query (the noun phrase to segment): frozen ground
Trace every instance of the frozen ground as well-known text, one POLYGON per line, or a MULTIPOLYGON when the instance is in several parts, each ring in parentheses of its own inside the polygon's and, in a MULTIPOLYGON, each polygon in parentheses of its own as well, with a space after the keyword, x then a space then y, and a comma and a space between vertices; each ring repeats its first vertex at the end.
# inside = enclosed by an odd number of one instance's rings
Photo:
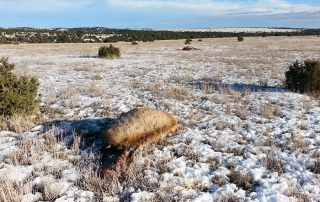
POLYGON ((79 44, 3 45, 0 55, 9 57, 9 61, 16 64, 16 73, 39 77, 41 84, 39 90, 42 96, 42 112, 46 116, 45 121, 29 131, 19 134, 7 131, 0 131, 0 173, 3 191, 0 190, 0 199, 5 201, 14 196, 23 201, 53 200, 58 201, 273 201, 317 201, 320 197, 320 102, 308 96, 286 91, 283 87, 284 73, 294 61, 320 57, 319 37, 259 37, 255 38, 245 38, 244 42, 238 42, 236 38, 193 40, 191 45, 201 50, 186 52, 181 50, 185 41, 157 41, 153 43, 139 43, 138 47, 126 43, 116 43, 122 54, 121 59, 107 60, 96 58, 100 44, 79 44), (104 180, 97 178, 94 174, 101 150, 101 140, 96 132, 121 113, 135 107, 149 107, 166 111, 175 115, 179 122, 179 129, 177 133, 146 148, 138 151, 129 170, 104 180), (265 86, 274 88, 260 88, 265 86))

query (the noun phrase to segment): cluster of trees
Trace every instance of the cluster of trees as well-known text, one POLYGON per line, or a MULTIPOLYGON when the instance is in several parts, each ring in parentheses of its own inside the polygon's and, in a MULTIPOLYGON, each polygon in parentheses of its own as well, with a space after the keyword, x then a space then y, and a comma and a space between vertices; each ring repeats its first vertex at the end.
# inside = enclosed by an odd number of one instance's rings
POLYGON ((92 42, 90 43, 99 42, 115 42, 122 41, 131 42, 135 41, 152 42, 155 40, 168 40, 185 39, 208 38, 235 37, 241 36, 245 37, 258 36, 290 36, 313 35, 320 35, 320 29, 298 29, 293 32, 287 32, 284 28, 284 32, 242 32, 238 33, 232 32, 218 32, 196 31, 198 32, 190 31, 176 31, 154 30, 146 29, 142 30, 126 29, 113 29, 96 27, 94 28, 77 28, 63 29, 59 28, 49 29, 19 28, 14 28, 8 29, 0 28, 0 44, 9 43, 85 43, 92 42))
POLYGON ((102 42, 103 38, 98 37, 104 35, 109 35, 114 33, 114 29, 100 28, 80 28, 64 29, 60 28, 48 29, 23 28, 14 28, 8 29, 0 28, 0 44, 23 43, 74 43, 97 42, 102 42))
POLYGON ((315 35, 320 35, 320 29, 307 29, 299 30, 292 32, 288 32, 284 30, 283 32, 237 32, 239 33, 231 32, 210 32, 178 31, 168 31, 160 30, 162 31, 152 30, 137 30, 123 29, 121 30, 117 30, 113 36, 108 38, 103 41, 106 42, 113 42, 124 41, 128 42, 139 41, 147 42, 145 41, 164 40, 189 39, 206 38, 213 38, 232 37, 236 37, 240 36, 244 37, 263 36, 292 36, 315 35))

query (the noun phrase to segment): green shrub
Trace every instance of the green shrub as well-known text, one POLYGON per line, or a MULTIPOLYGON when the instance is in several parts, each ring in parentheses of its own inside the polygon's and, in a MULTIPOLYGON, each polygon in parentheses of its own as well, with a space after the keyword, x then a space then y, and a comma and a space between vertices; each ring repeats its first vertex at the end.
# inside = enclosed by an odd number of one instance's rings
POLYGON ((191 44, 192 40, 193 39, 186 39, 185 44, 191 44))
POLYGON ((244 37, 242 36, 238 36, 237 40, 240 41, 244 41, 244 37))
POLYGON ((111 43, 109 47, 107 46, 102 46, 99 48, 98 55, 101 58, 105 58, 110 59, 119 58, 121 54, 120 53, 120 49, 116 47, 114 47, 111 43))
POLYGON ((289 66, 289 69, 285 74, 286 79, 285 82, 286 87, 291 91, 297 91, 303 93, 314 93, 319 96, 320 92, 320 61, 318 60, 305 60, 303 64, 297 61, 293 63, 293 64, 289 66))
POLYGON ((35 77, 29 78, 24 76, 18 77, 10 71, 14 69, 15 65, 8 62, 8 58, 2 57, 0 63, 0 115, 13 115, 17 114, 24 115, 30 115, 36 111, 37 111, 39 106, 40 100, 35 98, 37 95, 39 83, 38 79, 35 77))

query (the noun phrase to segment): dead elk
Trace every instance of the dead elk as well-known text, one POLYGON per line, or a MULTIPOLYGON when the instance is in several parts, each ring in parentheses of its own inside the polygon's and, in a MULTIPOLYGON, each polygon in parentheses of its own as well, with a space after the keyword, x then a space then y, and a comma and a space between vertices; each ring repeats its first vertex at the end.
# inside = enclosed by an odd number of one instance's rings
POLYGON ((122 114, 120 118, 109 127, 106 129, 102 130, 102 139, 104 146, 108 147, 110 146, 122 150, 124 150, 134 145, 142 146, 167 135, 173 133, 177 130, 177 122, 176 118, 172 115, 168 113, 164 112, 160 110, 156 110, 148 108, 135 108, 126 113, 122 114))
POLYGON ((105 175, 116 169, 118 166, 127 168, 131 161, 131 158, 135 150, 149 143, 176 131, 177 129, 177 120, 173 115, 159 110, 155 110, 148 108, 136 108, 126 113, 122 114, 118 120, 102 131, 102 139, 105 150, 103 156, 102 168, 99 175, 105 175))
POLYGON ((184 46, 182 50, 185 51, 198 50, 200 50, 191 46, 186 46, 185 48, 184 46))

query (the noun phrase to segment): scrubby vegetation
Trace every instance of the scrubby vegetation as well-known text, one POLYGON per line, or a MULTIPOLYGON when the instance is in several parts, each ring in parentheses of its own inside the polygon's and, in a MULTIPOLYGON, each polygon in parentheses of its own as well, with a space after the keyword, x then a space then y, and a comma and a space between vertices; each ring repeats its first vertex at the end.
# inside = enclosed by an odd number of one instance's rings
POLYGON ((191 44, 192 40, 193 39, 186 39, 185 44, 191 44))
POLYGON ((305 60, 303 63, 298 61, 294 62, 291 66, 290 64, 289 70, 285 73, 286 78, 285 83, 289 90, 294 91, 294 92, 298 91, 302 93, 311 93, 315 95, 319 95, 320 91, 320 61, 318 60, 305 60))
POLYGON ((24 76, 19 77, 10 71, 14 69, 15 65, 8 62, 8 58, 2 57, 0 63, 0 115, 13 115, 17 114, 24 115, 29 115, 33 113, 38 109, 39 99, 35 99, 37 95, 39 83, 36 77, 29 78, 24 76))
POLYGON ((104 58, 111 59, 119 58, 121 54, 119 48, 115 47, 111 44, 109 45, 111 46, 102 46, 99 48, 98 55, 100 58, 104 58))
POLYGON ((238 36, 237 40, 240 41, 244 41, 244 37, 242 36, 238 36))
POLYGON ((169 40, 184 39, 209 38, 236 37, 240 35, 244 37, 257 36, 294 36, 313 35, 318 36, 320 33, 320 29, 297 29, 293 32, 287 32, 284 28, 283 32, 241 32, 237 33, 233 32, 220 32, 198 31, 179 31, 157 30, 145 29, 141 30, 125 29, 117 29, 97 27, 89 28, 83 27, 85 28, 72 28, 64 29, 60 28, 48 29, 24 28, 9 28, 11 29, 0 28, 0 44, 38 43, 94 43, 105 42, 112 43, 120 41, 132 42, 135 41, 152 42, 155 40, 169 40))

